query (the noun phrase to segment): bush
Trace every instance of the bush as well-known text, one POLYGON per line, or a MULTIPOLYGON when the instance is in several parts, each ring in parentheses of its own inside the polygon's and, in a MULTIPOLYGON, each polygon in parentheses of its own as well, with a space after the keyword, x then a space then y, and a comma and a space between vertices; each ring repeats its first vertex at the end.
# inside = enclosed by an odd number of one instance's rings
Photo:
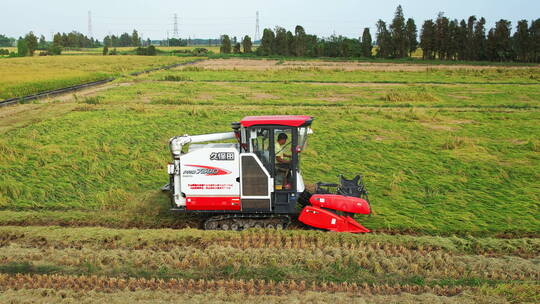
POLYGON ((148 56, 155 56, 156 54, 156 48, 152 45, 151 45, 147 47, 138 47, 135 51, 137 55, 148 56))
POLYGON ((9 50, 5 49, 0 49, 0 55, 9 55, 9 50))
POLYGON ((104 46, 102 54, 105 56, 109 54, 109 51, 108 46, 104 46))
POLYGON ((196 48, 192 50, 192 54, 196 56, 203 56, 208 54, 208 49, 204 48, 196 48))
POLYGON ((54 44, 50 46, 47 51, 49 54, 50 55, 61 55, 62 51, 63 51, 62 46, 55 44, 54 44))
POLYGON ((117 49, 115 47, 113 50, 109 52, 109 55, 117 55, 118 53, 117 49))

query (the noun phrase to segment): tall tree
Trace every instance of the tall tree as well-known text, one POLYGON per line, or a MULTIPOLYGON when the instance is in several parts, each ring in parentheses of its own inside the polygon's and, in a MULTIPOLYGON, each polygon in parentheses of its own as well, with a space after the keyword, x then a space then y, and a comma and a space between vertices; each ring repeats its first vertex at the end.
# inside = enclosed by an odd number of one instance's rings
POLYGON ((27 40, 21 37, 20 37, 17 42, 17 52, 18 56, 22 57, 30 55, 29 54, 29 50, 27 40))
POLYGON ((287 38, 287 31, 283 28, 279 26, 275 28, 276 37, 275 35, 275 50, 277 55, 288 56, 289 54, 289 44, 287 38))
POLYGON ((376 25, 377 29, 376 40, 377 38, 377 57, 385 58, 392 55, 392 38, 390 33, 387 28, 386 24, 383 20, 379 20, 376 25))
POLYGON ((485 18, 481 17, 475 25, 474 32, 474 56, 473 60, 485 60, 486 58, 485 50, 486 46, 486 33, 485 26, 486 22, 485 18))
POLYGON ((538 62, 540 62, 540 18, 531 22, 531 23, 529 31, 531 47, 531 61, 538 62))
POLYGON ((263 34, 260 45, 257 49, 257 54, 261 56, 266 56, 273 55, 274 53, 275 36, 274 32, 270 29, 267 28, 263 30, 263 34))
POLYGON ((230 54, 231 52, 231 41, 228 35, 222 35, 221 39, 221 43, 220 52, 224 54, 230 54))
POLYGON ((408 47, 408 40, 406 34, 406 27, 405 20, 402 7, 399 4, 395 12, 393 21, 390 26, 390 31, 392 43, 391 42, 392 50, 392 56, 397 58, 401 58, 406 57, 409 52, 408 47))
POLYGON ((494 35, 495 42, 496 60, 504 61, 508 61, 513 59, 512 47, 510 38, 511 32, 511 22, 504 19, 500 19, 496 24, 494 35))
POLYGON ((35 51, 38 47, 38 40, 37 38, 31 30, 25 37, 26 43, 27 41, 28 51, 28 55, 32 56, 34 55, 35 51))
POLYGON ((435 56, 436 46, 436 42, 435 23, 431 19, 425 21, 423 25, 420 40, 420 46, 423 52, 423 59, 433 59, 435 56))
POLYGON ((450 23, 448 18, 444 16, 444 13, 438 13, 438 17, 435 23, 435 41, 436 43, 435 48, 439 59, 447 59, 449 51, 449 41, 450 43, 449 34, 449 23, 450 23))
POLYGON ((477 22, 477 18, 473 15, 468 18, 467 25, 466 44, 464 45, 465 49, 465 59, 470 60, 475 60, 477 56, 476 57, 475 42, 475 27, 477 22))
POLYGON ((233 49, 233 53, 238 54, 242 53, 241 52, 241 44, 237 42, 236 44, 235 42, 233 49))
POLYGON ((457 54, 458 60, 466 60, 468 56, 468 26, 467 22, 463 19, 462 19, 459 25, 457 32, 457 41, 456 45, 457 49, 457 54))
POLYGON ((302 57, 306 55, 307 45, 306 33, 303 27, 299 25, 298 24, 295 28, 294 43, 294 52, 296 56, 302 57))
POLYGON ((514 43, 514 50, 516 54, 518 60, 525 62, 529 61, 529 57, 531 53, 531 45, 528 21, 526 20, 519 20, 516 31, 513 37, 514 43))
POLYGON ((372 39, 369 28, 364 28, 363 34, 362 35, 361 46, 362 52, 362 56, 367 57, 372 57, 372 51, 373 47, 372 43, 372 39))
POLYGON ((131 46, 136 46, 136 47, 141 45, 141 40, 137 31, 137 30, 134 29, 132 35, 131 34, 131 39, 132 41, 131 46))
POLYGON ((247 35, 243 38, 242 43, 242 45, 244 53, 251 53, 252 51, 252 43, 251 38, 247 35))
POLYGON ((39 41, 38 44, 38 49, 45 50, 47 48, 47 44, 46 39, 44 35, 40 35, 39 41))
POLYGON ((409 18, 406 23, 406 33, 408 49, 409 56, 413 56, 411 55, 417 50, 418 46, 418 31, 414 19, 410 18, 409 18))

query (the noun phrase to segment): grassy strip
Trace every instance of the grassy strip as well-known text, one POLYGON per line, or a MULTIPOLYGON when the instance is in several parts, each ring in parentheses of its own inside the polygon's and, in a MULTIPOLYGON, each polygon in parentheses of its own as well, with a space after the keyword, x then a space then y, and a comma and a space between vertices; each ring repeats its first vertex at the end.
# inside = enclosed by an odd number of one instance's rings
POLYGON ((365 82, 386 83, 420 83, 445 84, 540 84, 540 69, 486 69, 482 70, 476 69, 439 69, 426 67, 426 71, 404 71, 400 72, 388 71, 347 71, 338 69, 332 70, 299 67, 295 68, 269 69, 263 72, 255 70, 224 70, 207 69, 203 67, 194 66, 182 68, 177 70, 158 73, 152 75, 153 79, 173 78, 178 77, 183 80, 202 81, 244 81, 248 82, 265 81, 296 82, 322 82, 361 83, 365 82))
POLYGON ((108 91, 103 103, 109 104, 128 103, 142 103, 143 99, 150 100, 150 104, 179 105, 204 105, 208 106, 219 105, 297 106, 356 107, 384 107, 409 108, 413 107, 444 108, 452 107, 459 108, 482 109, 507 108, 516 109, 540 109, 540 91, 531 86, 501 85, 487 87, 483 85, 453 85, 449 86, 427 85, 386 85, 370 83, 364 86, 350 86, 342 84, 300 84, 296 83, 282 84, 277 83, 193 82, 144 82, 136 83, 130 87, 118 88, 108 91), (126 101, 126 95, 131 97, 126 101))

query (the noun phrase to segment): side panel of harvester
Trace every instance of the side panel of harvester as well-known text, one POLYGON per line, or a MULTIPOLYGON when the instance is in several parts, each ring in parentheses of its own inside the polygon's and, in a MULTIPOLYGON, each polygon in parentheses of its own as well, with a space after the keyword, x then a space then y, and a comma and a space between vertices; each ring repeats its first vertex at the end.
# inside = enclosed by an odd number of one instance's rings
POLYGON ((238 150, 234 144, 211 144, 207 145, 191 145, 188 153, 181 156, 181 165, 180 169, 181 179, 181 191, 185 194, 187 210, 226 210, 237 211, 241 210, 240 195, 240 186, 237 180, 239 176, 239 155, 238 150))

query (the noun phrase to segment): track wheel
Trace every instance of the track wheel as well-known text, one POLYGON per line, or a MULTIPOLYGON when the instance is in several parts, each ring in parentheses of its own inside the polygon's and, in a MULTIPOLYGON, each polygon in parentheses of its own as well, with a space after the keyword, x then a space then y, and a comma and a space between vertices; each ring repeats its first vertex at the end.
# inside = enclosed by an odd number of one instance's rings
POLYGON ((232 223, 230 228, 232 229, 230 230, 236 231, 240 230, 240 226, 236 223, 232 223))
POLYGON ((261 222, 257 222, 252 226, 255 228, 263 228, 263 224, 261 222))
POLYGON ((229 225, 227 223, 223 223, 221 226, 221 230, 229 230, 229 225))
POLYGON ((268 224, 267 223, 265 228, 270 229, 276 229, 275 225, 271 223, 268 224))

